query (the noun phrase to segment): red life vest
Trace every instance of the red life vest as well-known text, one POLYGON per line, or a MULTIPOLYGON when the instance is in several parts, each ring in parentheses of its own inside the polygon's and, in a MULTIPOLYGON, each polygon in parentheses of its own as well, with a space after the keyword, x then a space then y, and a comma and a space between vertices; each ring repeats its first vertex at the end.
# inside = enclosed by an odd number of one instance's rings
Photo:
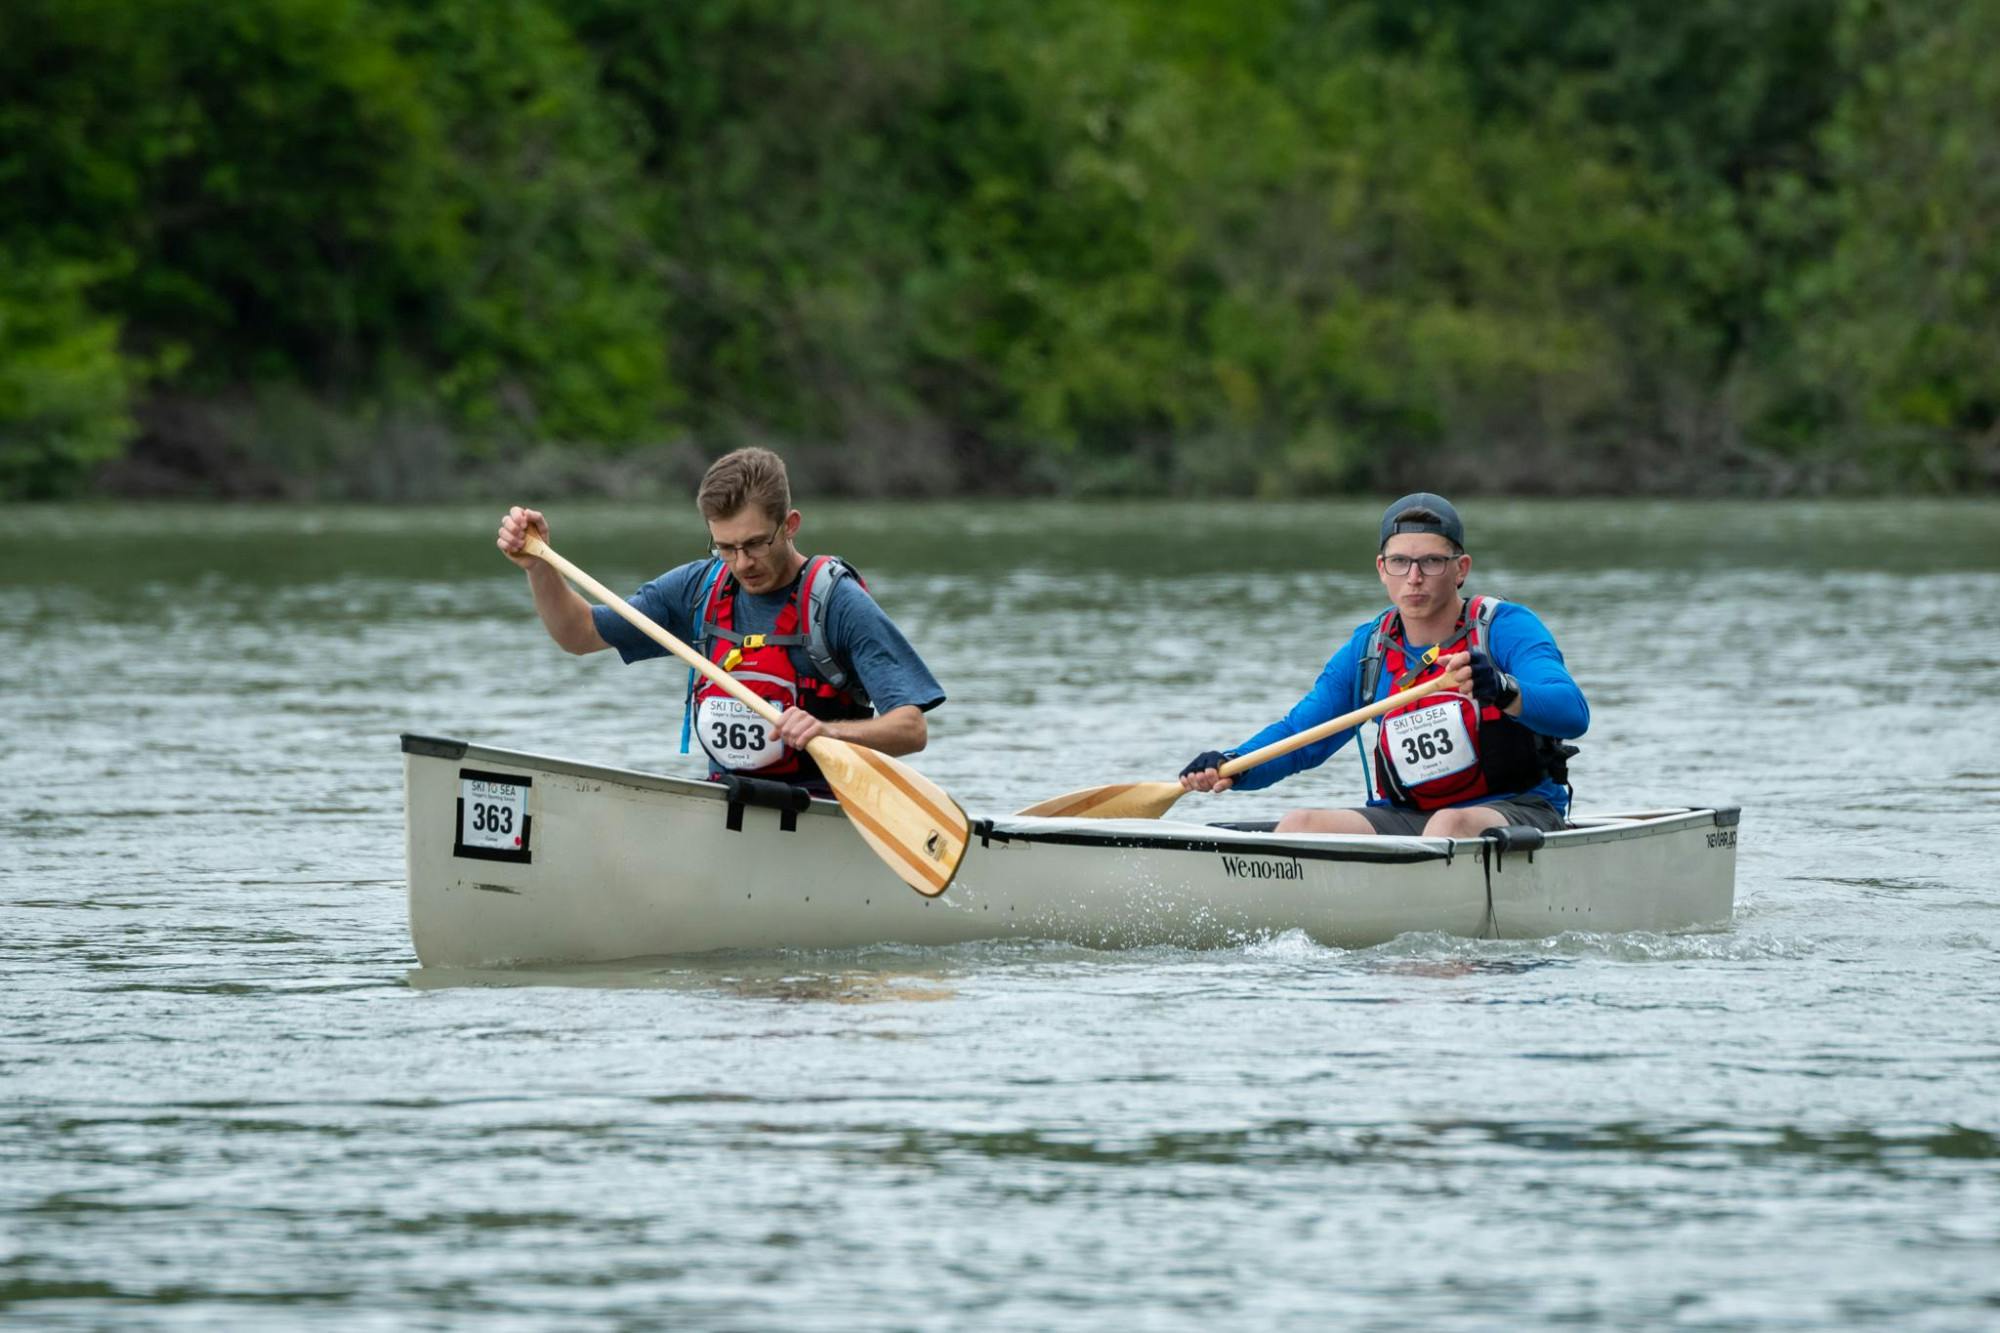
MULTIPOLYGON (((835 556, 811 556, 768 634, 743 634, 736 629, 735 608, 739 585, 725 567, 715 578, 695 629, 702 653, 780 711, 795 706, 823 720, 864 718, 873 715, 865 692, 835 660, 825 638, 823 615, 839 578, 860 576, 835 556)), ((726 691, 703 676, 690 701, 695 733, 710 760, 712 776, 729 771, 802 783, 822 778, 810 756, 780 743, 772 725, 726 691)))
MULTIPOLYGON (((1404 808, 1426 811, 1525 792, 1553 774, 1548 741, 1499 709, 1453 690, 1440 690, 1383 715, 1376 729, 1371 768, 1374 797, 1404 808)), ((1389 673, 1391 695, 1442 674, 1445 657, 1487 647, 1487 631, 1502 602, 1498 597, 1475 596, 1466 603, 1457 626, 1426 660, 1411 651, 1403 640, 1399 612, 1388 610, 1372 636, 1362 672, 1363 692, 1370 703, 1383 669, 1389 673)))

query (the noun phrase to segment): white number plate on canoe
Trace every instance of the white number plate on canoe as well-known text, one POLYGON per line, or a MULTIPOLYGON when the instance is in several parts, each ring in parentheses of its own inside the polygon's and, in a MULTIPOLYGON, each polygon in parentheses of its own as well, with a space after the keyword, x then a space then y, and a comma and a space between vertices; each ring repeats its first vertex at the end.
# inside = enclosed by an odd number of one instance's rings
POLYGON ((531 827, 529 800, 531 777, 460 769, 453 854, 468 858, 527 862, 531 859, 529 842, 531 827))

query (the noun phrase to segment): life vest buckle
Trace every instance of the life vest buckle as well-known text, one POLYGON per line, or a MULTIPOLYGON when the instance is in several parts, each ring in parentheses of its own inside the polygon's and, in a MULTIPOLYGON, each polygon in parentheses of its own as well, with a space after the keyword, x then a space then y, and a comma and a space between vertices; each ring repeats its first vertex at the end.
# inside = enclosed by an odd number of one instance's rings
POLYGON ((744 636, 738 645, 731 648, 720 663, 721 670, 733 671, 742 661, 746 652, 755 650, 766 646, 766 636, 760 633, 744 636))

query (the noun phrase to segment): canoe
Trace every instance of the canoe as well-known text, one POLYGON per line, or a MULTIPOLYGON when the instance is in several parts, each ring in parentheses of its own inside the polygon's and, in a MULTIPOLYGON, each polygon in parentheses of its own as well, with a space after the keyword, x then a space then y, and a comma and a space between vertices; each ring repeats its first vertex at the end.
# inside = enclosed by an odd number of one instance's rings
POLYGON ((1476 840, 1273 833, 1268 825, 995 816, 980 818, 954 884, 934 900, 905 888, 863 841, 837 805, 775 782, 691 780, 434 737, 404 735, 409 912, 415 949, 425 968, 584 963, 727 950, 849 949, 891 943, 927 946, 996 939, 1054 940, 1107 949, 1144 946, 1225 947, 1294 930, 1327 945, 1364 948, 1412 931, 1478 938, 1540 938, 1566 931, 1669 931, 1725 926, 1733 911, 1738 810, 1696 806, 1578 817, 1569 831, 1495 830, 1476 840))

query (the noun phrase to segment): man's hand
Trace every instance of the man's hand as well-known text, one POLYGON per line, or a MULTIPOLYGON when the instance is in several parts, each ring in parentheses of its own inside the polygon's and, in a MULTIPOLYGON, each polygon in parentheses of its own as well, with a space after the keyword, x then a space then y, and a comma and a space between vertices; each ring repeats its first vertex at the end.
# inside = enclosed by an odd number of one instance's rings
POLYGON ((515 506, 500 521, 496 543, 502 554, 528 574, 527 583, 533 596, 537 613, 553 641, 571 654, 585 654, 604 650, 610 646, 597 631, 591 606, 554 567, 539 558, 524 554, 522 548, 530 535, 548 542, 550 527, 540 512, 515 506))
POLYGON ((1217 771, 1222 764, 1236 757, 1236 752, 1209 750, 1201 753, 1184 768, 1179 776, 1183 790, 1210 792, 1226 791, 1233 786, 1233 778, 1223 777, 1217 771))
POLYGON ((521 569, 532 569, 542 563, 539 559, 522 553, 522 548, 528 535, 536 536, 546 543, 550 541, 550 529, 542 513, 514 505, 502 519, 499 526, 496 543, 501 552, 521 569))
POLYGON ((1444 687, 1462 693, 1471 693, 1473 684, 1471 665, 1471 653, 1457 653, 1446 656, 1440 660, 1439 665, 1450 678, 1449 684, 1444 687))
POLYGON ((796 707, 789 707, 782 713, 777 728, 777 738, 795 750, 803 751, 812 740, 821 736, 832 737, 822 720, 796 707))
POLYGON ((1504 710, 1508 708, 1520 697, 1519 685, 1511 675, 1499 669, 1491 655, 1483 650, 1474 650, 1466 656, 1470 674, 1470 689, 1473 697, 1481 703, 1504 710))

